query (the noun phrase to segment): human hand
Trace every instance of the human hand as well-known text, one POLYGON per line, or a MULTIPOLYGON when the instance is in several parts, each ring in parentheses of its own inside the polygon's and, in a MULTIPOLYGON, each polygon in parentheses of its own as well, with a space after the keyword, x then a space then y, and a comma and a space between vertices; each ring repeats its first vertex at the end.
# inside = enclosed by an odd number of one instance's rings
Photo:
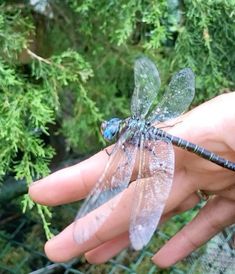
MULTIPOLYGON (((200 212, 196 218, 187 225, 162 247, 158 253, 153 257, 153 261, 161 267, 167 267, 186 256, 225 227, 235 222, 235 190, 234 173, 209 162, 179 148, 175 148, 176 164, 173 186, 162 217, 162 222, 173 215, 189 209, 200 201, 195 191, 200 189, 216 196, 208 201, 206 206, 200 212)), ((45 252, 52 261, 66 261, 84 253, 88 261, 92 263, 103 263, 129 245, 128 230, 134 182, 124 192, 121 202, 117 205, 109 219, 94 236, 85 243, 79 245, 74 241, 72 224, 59 234, 45 244, 45 252)), ((230 93, 218 97, 198 107, 181 117, 182 122, 169 129, 169 133, 200 145, 229 160, 235 161, 235 144, 234 140, 235 126, 233 122, 235 115, 234 103, 235 99, 235 93, 230 93)), ((52 206, 72 202, 84 198, 90 191, 100 176, 108 160, 108 156, 105 151, 101 151, 89 159, 74 166, 55 172, 29 188, 29 193, 33 200, 39 203, 52 206)), ((77 221, 84 225, 89 226, 89 220, 86 216, 77 221)), ((96 209, 101 212, 106 207, 108 203, 96 209)))

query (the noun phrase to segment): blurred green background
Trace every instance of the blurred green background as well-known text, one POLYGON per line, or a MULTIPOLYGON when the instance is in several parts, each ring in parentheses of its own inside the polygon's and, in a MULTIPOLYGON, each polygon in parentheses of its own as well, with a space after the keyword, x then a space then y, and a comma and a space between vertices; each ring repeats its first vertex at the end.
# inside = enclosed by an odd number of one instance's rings
POLYGON ((176 218, 153 241, 149 249, 137 254, 132 252, 120 256, 106 265, 90 267, 83 259, 64 265, 52 265, 43 254, 43 245, 45 240, 71 222, 76 214, 77 205, 61 206, 55 209, 35 205, 27 195, 27 186, 34 180, 48 174, 49 172, 78 162, 99 150, 105 145, 99 132, 100 122, 113 116, 125 117, 129 115, 129 103, 133 88, 133 64, 136 57, 143 54, 149 57, 157 64, 163 84, 167 83, 174 72, 185 67, 191 67, 196 75, 196 95, 193 104, 195 106, 212 97, 235 88, 235 0, 220 1, 184 0, 153 1, 143 0, 98 1, 90 0, 83 1, 67 0, 63 1, 32 0, 30 1, 0 1, 0 185, 0 273, 29 273, 33 271, 40 271, 34 273, 156 273, 188 273, 186 268, 174 268, 161 272, 152 265, 149 257, 154 250, 188 220, 192 217, 191 212, 176 218), (42 268, 49 265, 48 269, 42 268))

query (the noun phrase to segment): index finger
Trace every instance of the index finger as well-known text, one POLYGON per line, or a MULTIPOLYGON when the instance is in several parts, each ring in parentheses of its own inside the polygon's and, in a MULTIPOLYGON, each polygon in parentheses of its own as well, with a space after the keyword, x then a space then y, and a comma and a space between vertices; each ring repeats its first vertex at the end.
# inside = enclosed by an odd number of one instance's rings
POLYGON ((33 183, 29 188, 29 194, 32 199, 36 202, 42 204, 50 206, 54 206, 76 201, 85 197, 91 190, 94 185, 101 175, 103 171, 108 160, 108 156, 107 151, 103 150, 88 159, 77 164, 76 165, 59 170, 40 180, 33 183))

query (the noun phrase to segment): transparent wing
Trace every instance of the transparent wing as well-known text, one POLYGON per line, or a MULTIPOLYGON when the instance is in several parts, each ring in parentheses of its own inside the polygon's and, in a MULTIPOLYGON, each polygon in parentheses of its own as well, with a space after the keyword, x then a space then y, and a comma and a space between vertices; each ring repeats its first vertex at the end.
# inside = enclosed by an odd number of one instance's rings
POLYGON ((96 215, 93 215, 89 227, 85 226, 81 226, 77 220, 86 215, 103 204, 108 201, 119 193, 123 191, 129 184, 135 161, 138 144, 139 143, 135 143, 135 138, 136 137, 132 136, 132 142, 127 141, 131 134, 128 130, 122 134, 115 146, 108 162, 102 175, 84 202, 79 211, 76 217, 74 227, 74 237, 77 243, 82 243, 89 239, 99 228, 105 221, 116 205, 119 199, 112 199, 110 203, 110 207, 105 211, 96 215))
POLYGON ((157 93, 160 88, 160 78, 159 73, 154 63, 145 57, 138 58, 135 63, 134 72, 135 88, 132 97, 131 105, 131 109, 132 115, 139 117, 144 118, 148 112, 150 107, 157 95, 157 93))
POLYGON ((153 112, 150 116, 149 120, 152 122, 157 121, 165 121, 176 117, 183 113, 187 109, 191 103, 194 97, 195 91, 195 78, 194 74, 191 69, 187 68, 181 70, 176 74, 172 78, 165 92, 161 101, 153 112))
POLYGON ((174 153, 172 144, 161 140, 156 140, 146 141, 142 140, 140 147, 141 151, 138 177, 135 188, 133 207, 130 225, 130 240, 133 247, 136 250, 143 248, 150 240, 156 229, 164 209, 172 185, 174 170, 174 153))

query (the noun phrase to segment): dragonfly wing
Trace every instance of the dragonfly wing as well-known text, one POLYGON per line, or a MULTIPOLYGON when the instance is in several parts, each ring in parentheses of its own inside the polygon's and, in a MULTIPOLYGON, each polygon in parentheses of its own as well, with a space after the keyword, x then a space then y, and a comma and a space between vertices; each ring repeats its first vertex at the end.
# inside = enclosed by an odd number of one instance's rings
POLYGON ((83 228, 77 220, 86 215, 90 212, 94 210, 121 192, 128 186, 134 166, 136 155, 138 145, 134 143, 135 138, 132 135, 132 141, 131 143, 127 141, 131 134, 128 130, 122 134, 115 146, 111 154, 108 162, 103 173, 86 199, 78 212, 75 220, 74 229, 74 238, 77 243, 82 243, 90 238, 100 227, 105 221, 116 205, 119 199, 112 199, 110 202, 110 207, 105 211, 96 215, 97 214, 93 212, 91 223, 89 223, 89 227, 85 226, 83 228))
POLYGON ((139 117, 144 118, 149 111, 150 107, 157 95, 157 93, 160 88, 160 78, 159 73, 154 63, 145 57, 138 58, 135 63, 134 70, 135 89, 134 90, 131 103, 131 109, 132 115, 139 117))
POLYGON ((159 121, 165 121, 176 117, 183 113, 187 109, 191 103, 194 97, 195 91, 195 78, 194 74, 190 68, 186 68, 181 70, 176 74, 174 75, 167 88, 161 101, 153 112, 150 117, 150 122, 159 121))
POLYGON ((139 173, 135 188, 133 206, 130 224, 130 240, 133 248, 136 250, 143 248, 150 240, 156 229, 162 214, 171 189, 174 171, 174 151, 171 143, 166 142, 162 140, 142 140, 142 144, 140 146, 141 151, 139 167, 139 173))

